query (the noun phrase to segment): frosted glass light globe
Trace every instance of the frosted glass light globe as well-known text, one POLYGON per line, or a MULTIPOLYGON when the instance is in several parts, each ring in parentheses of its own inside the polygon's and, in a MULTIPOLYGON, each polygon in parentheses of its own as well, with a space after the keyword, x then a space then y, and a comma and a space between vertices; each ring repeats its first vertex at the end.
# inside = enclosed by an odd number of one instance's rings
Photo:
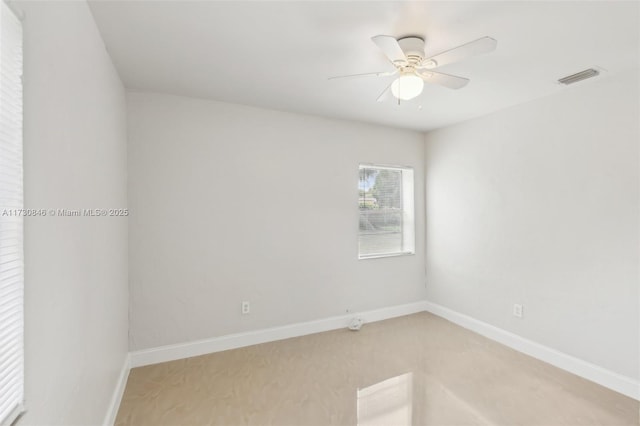
POLYGON ((418 76, 411 74, 406 74, 399 77, 392 83, 391 88, 392 94, 397 98, 403 100, 409 100, 414 98, 421 94, 424 86, 424 81, 418 76))

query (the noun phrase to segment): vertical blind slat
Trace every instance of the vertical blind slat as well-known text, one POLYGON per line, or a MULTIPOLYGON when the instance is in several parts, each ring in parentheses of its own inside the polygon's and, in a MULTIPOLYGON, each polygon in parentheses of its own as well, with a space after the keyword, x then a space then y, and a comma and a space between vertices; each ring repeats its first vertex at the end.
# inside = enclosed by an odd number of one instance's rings
MULTIPOLYGON (((23 259, 23 222, 21 217, 0 215, 0 306, 0 425, 10 424, 21 412, 24 398, 24 301, 23 290, 24 282, 23 259)), ((20 22, 4 1, 0 1, 0 209, 23 209, 22 120, 22 28, 20 22)))

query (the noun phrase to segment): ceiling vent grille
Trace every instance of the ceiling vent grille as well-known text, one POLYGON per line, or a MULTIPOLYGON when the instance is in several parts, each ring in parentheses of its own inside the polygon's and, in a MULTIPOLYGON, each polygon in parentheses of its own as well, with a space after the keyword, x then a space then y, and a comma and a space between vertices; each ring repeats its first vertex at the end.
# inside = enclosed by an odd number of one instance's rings
POLYGON ((592 68, 562 78, 558 80, 558 82, 567 85, 571 84, 590 78, 598 76, 601 73, 597 70, 592 68))

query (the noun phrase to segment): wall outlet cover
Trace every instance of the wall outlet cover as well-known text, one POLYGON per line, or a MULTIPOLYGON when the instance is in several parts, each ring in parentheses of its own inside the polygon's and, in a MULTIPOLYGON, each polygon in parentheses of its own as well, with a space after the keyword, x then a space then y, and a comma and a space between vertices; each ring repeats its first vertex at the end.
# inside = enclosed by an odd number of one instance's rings
POLYGON ((513 307, 513 315, 519 318, 522 318, 523 316, 523 305, 519 304, 514 304, 513 307))

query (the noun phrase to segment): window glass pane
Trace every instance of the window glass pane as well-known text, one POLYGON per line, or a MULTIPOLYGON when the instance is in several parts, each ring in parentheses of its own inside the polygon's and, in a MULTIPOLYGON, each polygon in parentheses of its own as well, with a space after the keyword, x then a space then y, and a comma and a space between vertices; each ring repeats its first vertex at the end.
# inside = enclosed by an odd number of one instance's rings
POLYGON ((404 194, 405 189, 403 183, 403 170, 398 168, 392 168, 361 166, 359 181, 359 256, 363 257, 380 255, 399 254, 407 251, 405 245, 406 230, 404 230, 405 215, 403 197, 408 196, 413 197, 413 194, 404 194))

